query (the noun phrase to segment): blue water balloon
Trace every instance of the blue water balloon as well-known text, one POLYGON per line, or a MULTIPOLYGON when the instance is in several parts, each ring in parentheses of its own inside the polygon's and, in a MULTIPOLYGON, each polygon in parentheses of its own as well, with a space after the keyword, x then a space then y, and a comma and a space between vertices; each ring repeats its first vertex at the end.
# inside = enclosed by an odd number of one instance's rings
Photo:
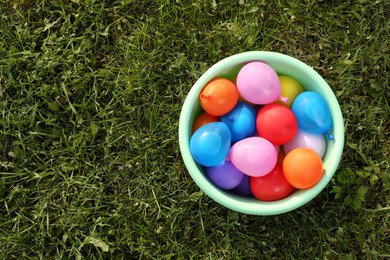
POLYGON ((220 164, 224 161, 228 154, 230 149, 231 143, 231 134, 229 128, 225 123, 219 122, 214 122, 205 125, 196 130, 192 136, 190 140, 190 151, 195 161, 200 164, 204 166, 215 166, 220 164))
POLYGON ((292 110, 297 118, 298 124, 299 129, 306 132, 314 134, 327 134, 329 139, 332 141, 333 137, 330 133, 330 129, 332 124, 332 119, 328 105, 324 98, 319 94, 315 92, 311 91, 307 91, 298 95, 294 101, 292 106, 292 110))
POLYGON ((253 136, 256 132, 256 112, 254 108, 248 104, 244 102, 238 102, 234 108, 228 113, 220 117, 220 121, 227 124, 231 132, 232 138, 232 142, 236 142, 241 140, 247 137, 253 136))

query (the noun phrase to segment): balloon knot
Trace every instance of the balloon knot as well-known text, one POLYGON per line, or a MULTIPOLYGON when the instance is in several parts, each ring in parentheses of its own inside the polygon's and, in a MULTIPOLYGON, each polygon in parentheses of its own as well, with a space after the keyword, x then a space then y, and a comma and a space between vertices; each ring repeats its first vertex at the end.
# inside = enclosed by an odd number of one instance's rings
POLYGON ((202 98, 203 100, 208 98, 208 96, 206 94, 202 93, 200 95, 201 100, 202 98))
POLYGON ((279 98, 282 102, 287 103, 288 103, 289 99, 288 97, 281 97, 279 98))
POLYGON ((334 138, 332 134, 328 131, 327 130, 326 135, 327 135, 329 140, 334 140, 334 138))

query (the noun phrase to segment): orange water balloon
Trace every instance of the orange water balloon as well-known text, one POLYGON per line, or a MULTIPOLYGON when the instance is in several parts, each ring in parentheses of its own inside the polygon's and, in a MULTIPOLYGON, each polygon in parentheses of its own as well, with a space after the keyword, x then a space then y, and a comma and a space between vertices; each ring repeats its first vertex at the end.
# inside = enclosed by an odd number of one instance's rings
POLYGON ((310 149, 306 148, 296 148, 287 154, 283 161, 283 171, 286 178, 289 183, 293 186, 299 189, 305 189, 309 188, 313 186, 321 179, 323 172, 323 166, 321 158, 317 153, 310 149))
POLYGON ((227 79, 222 78, 218 78, 208 83, 204 88, 200 94, 200 102, 203 109, 209 114, 215 116, 220 116, 225 114, 229 112, 236 105, 238 101, 239 95, 236 85, 231 81, 227 79))
POLYGON ((194 122, 192 129, 192 133, 194 133, 197 129, 206 124, 213 122, 218 122, 219 120, 220 119, 216 116, 211 115, 206 113, 203 113, 197 117, 194 122))

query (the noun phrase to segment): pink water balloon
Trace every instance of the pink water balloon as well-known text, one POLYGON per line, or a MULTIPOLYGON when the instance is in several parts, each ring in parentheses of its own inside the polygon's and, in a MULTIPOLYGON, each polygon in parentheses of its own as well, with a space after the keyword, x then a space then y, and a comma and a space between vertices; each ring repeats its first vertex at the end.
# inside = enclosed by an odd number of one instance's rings
POLYGON ((243 66, 239 72, 237 76, 236 85, 239 92, 242 97, 246 100, 254 104, 268 104, 273 102, 280 97, 281 90, 281 86, 280 81, 277 74, 272 67, 262 62, 250 62, 243 66))
POLYGON ((231 148, 229 153, 229 157, 234 166, 245 174, 251 176, 263 176, 267 174, 272 171, 276 164, 277 160, 277 153, 275 147, 272 143, 265 139, 261 137, 249 137, 251 138, 246 138, 234 144, 231 148))
POLYGON ((321 158, 324 156, 326 149, 326 142, 324 136, 320 134, 313 134, 305 132, 301 130, 298 130, 297 133, 293 139, 288 143, 284 145, 284 150, 286 154, 293 150, 297 148, 307 148, 312 150, 318 154, 321 158))
MULTIPOLYGON (((280 150, 280 145, 274 145, 275 149, 277 154, 279 154, 280 150)), ((252 136, 255 137, 260 137, 257 132, 252 136)))

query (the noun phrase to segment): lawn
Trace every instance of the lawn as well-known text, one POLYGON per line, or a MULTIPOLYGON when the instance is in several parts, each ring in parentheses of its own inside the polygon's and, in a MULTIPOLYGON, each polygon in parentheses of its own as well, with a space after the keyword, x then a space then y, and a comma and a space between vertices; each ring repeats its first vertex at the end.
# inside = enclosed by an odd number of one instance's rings
POLYGON ((390 214, 390 3, 385 0, 319 0, 195 0, 120 0, 116 1, 78 0, 66 1, 0 0, 0 259, 304 259, 384 259, 390 256, 389 218, 390 214), (344 153, 338 170, 328 187, 312 202, 294 211, 271 217, 245 215, 226 209, 202 193, 188 174, 181 158, 178 142, 178 122, 182 104, 191 87, 204 71, 224 57, 250 50, 265 50, 281 52, 302 60, 320 73, 330 85, 339 100, 345 120, 346 134, 344 153))

